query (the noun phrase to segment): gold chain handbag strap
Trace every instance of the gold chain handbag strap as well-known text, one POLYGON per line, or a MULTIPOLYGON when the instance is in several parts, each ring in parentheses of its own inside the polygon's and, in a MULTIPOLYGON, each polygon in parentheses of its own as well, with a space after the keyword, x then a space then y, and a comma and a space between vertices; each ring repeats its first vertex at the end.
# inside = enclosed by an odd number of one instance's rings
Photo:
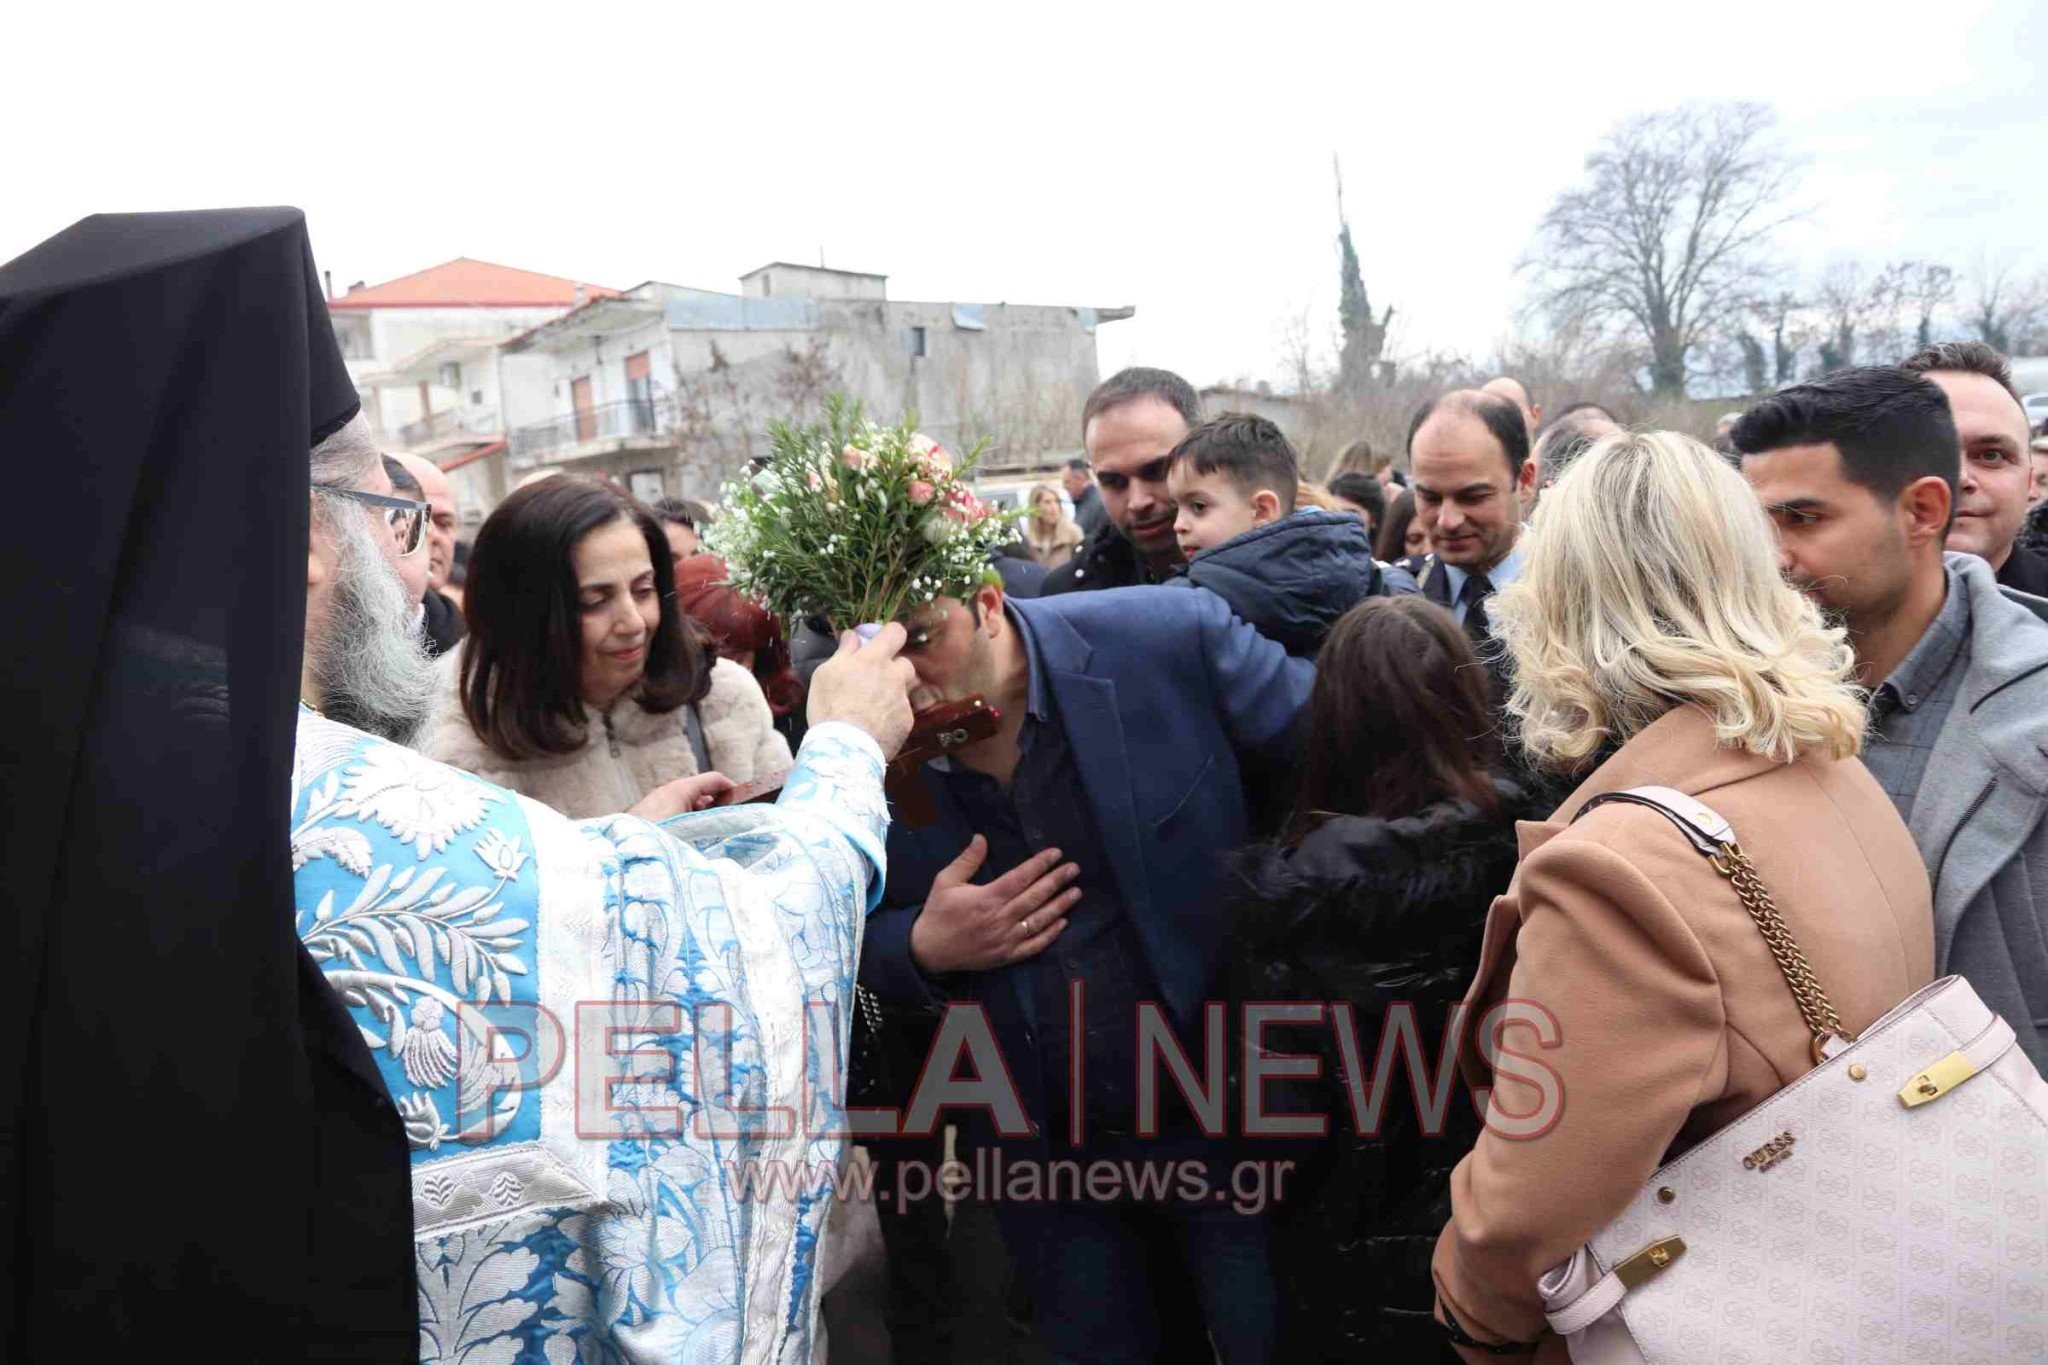
POLYGON ((1851 1040, 1801 948, 1780 915, 1769 892, 1738 843, 1730 839, 1709 860, 1715 869, 1730 880, 1741 902, 1757 926, 1794 997, 1801 1015, 1813 1039, 1813 1054, 1816 1064, 1826 1060, 1825 1044, 1832 1038, 1851 1040))
POLYGON ((1804 953, 1781 916, 1769 892, 1725 820, 1696 800, 1665 789, 1642 788, 1598 794, 1583 805, 1578 816, 1601 804, 1620 802, 1645 806, 1666 816, 1732 885, 1740 901, 1759 930, 1792 995, 1812 1039, 1812 1051, 1816 1064, 1826 1061, 1826 1044, 1834 1038, 1853 1043, 1853 1036, 1846 1031, 1804 953))

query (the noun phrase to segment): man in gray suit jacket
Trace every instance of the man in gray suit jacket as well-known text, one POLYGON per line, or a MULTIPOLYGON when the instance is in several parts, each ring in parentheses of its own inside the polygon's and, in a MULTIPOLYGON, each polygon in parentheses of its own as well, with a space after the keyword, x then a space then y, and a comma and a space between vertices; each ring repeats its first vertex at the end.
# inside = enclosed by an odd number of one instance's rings
POLYGON ((1904 817, 1926 863, 1934 892, 1937 971, 1962 975, 2012 1027, 2037 1067, 2048 1069, 2048 686, 2048 604, 1999 586, 1989 564, 1974 556, 1944 553, 1959 467, 1956 431, 1943 390, 1917 374, 1870 366, 1787 389, 1758 404, 1729 432, 1747 477, 1773 517, 1790 579, 1843 619, 1856 652, 1859 679, 1871 689, 1872 730, 1862 757, 1904 817))

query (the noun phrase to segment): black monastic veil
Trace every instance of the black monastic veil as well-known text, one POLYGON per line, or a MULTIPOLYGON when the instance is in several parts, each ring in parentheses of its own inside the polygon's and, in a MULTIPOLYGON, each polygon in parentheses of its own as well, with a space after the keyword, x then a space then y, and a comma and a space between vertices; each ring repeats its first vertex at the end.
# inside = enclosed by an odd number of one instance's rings
POLYGON ((417 1343, 407 1159, 401 1127, 358 1034, 297 941, 288 845, 289 785, 302 638, 310 447, 358 410, 315 277, 303 216, 293 209, 89 217, 0 269, 0 453, 8 527, 0 539, 0 616, 9 646, 0 679, 0 924, 0 1316, 0 1358, 142 1360, 183 1347, 208 1360, 413 1359, 417 1343))

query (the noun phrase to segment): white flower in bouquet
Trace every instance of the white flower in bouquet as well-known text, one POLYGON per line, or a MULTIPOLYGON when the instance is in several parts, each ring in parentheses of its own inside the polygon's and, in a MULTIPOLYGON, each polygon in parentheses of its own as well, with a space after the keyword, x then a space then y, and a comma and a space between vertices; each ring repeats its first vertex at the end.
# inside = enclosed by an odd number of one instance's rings
POLYGON ((913 454, 925 463, 926 467, 941 472, 951 472, 952 466, 950 458, 944 448, 923 433, 916 433, 911 437, 910 446, 913 454))
POLYGON ((825 423, 811 427, 771 426, 772 453, 764 469, 724 488, 728 513, 706 536, 707 548, 727 559, 733 586, 788 617, 824 616, 837 628, 904 619, 940 596, 966 597, 993 575, 991 552, 1014 538, 1013 515, 979 501, 963 482, 982 451, 980 446, 959 464, 911 421, 884 428, 867 419, 858 404, 828 400, 825 423))

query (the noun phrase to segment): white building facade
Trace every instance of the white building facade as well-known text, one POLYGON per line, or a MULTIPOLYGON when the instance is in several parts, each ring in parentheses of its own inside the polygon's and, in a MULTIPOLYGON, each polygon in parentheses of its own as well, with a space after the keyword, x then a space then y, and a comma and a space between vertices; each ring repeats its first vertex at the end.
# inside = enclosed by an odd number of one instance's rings
POLYGON ((1131 314, 1130 309, 890 301, 884 276, 775 263, 745 275, 736 294, 648 282, 616 298, 592 301, 507 343, 500 349, 508 443, 504 459, 507 484, 549 467, 608 473, 643 495, 714 499, 722 482, 768 448, 769 423, 815 421, 825 397, 839 392, 860 401, 877 420, 892 422, 914 412, 926 433, 960 453, 987 439, 986 471, 1025 470, 1049 465, 1078 447, 1079 412, 1097 378, 1095 328, 1131 314))
POLYGON ((388 448, 434 458, 456 484, 464 522, 473 526, 522 479, 550 468, 609 474, 647 500, 667 496, 714 500, 723 482, 769 448, 770 423, 815 421, 827 396, 843 392, 885 423, 915 413, 923 430, 960 454, 987 440, 984 472, 1017 475, 1052 467, 1079 447, 1079 413, 1097 378, 1095 331, 1100 324, 1132 315, 1132 309, 888 300, 885 276, 775 262, 744 275, 733 294, 651 281, 623 292, 466 260, 330 299, 330 313, 367 411, 388 448))

